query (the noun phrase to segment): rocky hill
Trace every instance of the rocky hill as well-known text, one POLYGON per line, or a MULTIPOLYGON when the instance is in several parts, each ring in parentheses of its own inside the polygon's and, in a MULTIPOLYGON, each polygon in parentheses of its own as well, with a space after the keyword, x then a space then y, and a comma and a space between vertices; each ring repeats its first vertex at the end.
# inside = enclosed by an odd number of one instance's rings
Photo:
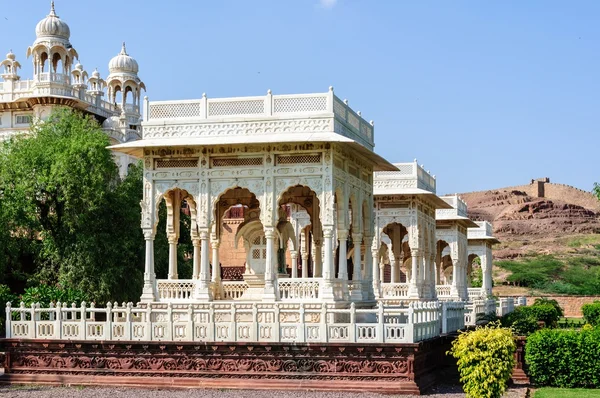
POLYGON ((467 204, 470 217, 476 220, 486 220, 493 223, 495 236, 503 243, 495 247, 494 255, 495 259, 506 259, 534 253, 541 254, 565 254, 581 248, 585 250, 587 244, 595 249, 600 242, 600 201, 590 193, 567 185, 550 183, 548 178, 532 180, 530 184, 492 190, 459 194, 467 204))

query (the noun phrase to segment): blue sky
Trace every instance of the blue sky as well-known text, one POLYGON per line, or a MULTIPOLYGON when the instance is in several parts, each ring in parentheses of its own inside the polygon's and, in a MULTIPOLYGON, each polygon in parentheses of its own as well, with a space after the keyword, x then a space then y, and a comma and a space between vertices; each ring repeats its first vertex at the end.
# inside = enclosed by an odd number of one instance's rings
MULTIPOLYGON (((260 95, 271 89, 274 94, 325 92, 330 85, 368 120, 375 120, 376 151, 392 162, 419 161, 437 177, 439 194, 503 187, 525 183, 531 178, 546 177, 590 191, 594 181, 600 181, 600 22, 600 1, 526 1, 274 0, 172 1, 113 0, 93 1, 56 0, 56 12, 71 27, 71 42, 79 53, 81 62, 90 73, 96 66, 105 78, 109 59, 120 51, 121 41, 126 41, 129 54, 137 59, 151 100, 199 98, 204 91, 210 97, 260 95)), ((30 61, 25 58, 26 49, 35 39, 35 24, 49 12, 49 0, 32 0, 5 4, 0 11, 0 52, 12 49, 24 66, 23 79, 32 75, 30 61)))

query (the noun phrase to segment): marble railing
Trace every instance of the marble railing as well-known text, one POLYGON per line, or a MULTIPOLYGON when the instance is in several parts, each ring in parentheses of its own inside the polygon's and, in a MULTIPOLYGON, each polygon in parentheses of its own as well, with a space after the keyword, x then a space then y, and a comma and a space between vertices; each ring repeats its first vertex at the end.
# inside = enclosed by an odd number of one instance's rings
POLYGON ((451 285, 436 285, 436 294, 438 298, 447 298, 451 296, 451 285))
POLYGON ((408 297, 409 283, 381 283, 381 287, 383 298, 404 298, 408 297))
POLYGON ((134 304, 121 305, 108 303, 105 308, 87 307, 85 303, 78 307, 66 307, 60 303, 48 308, 40 308, 39 303, 27 308, 22 304, 14 309, 8 302, 6 309, 6 338, 64 340, 143 341, 244 342, 264 342, 413 343, 434 337, 440 334, 442 326, 442 317, 447 316, 446 329, 461 329, 464 325, 456 321, 455 311, 460 311, 461 302, 444 310, 441 302, 414 302, 405 307, 387 307, 380 303, 375 309, 357 309, 353 303, 348 309, 335 309, 319 303, 229 303, 170 304, 134 304))
POLYGON ((239 300, 243 295, 247 291, 248 287, 247 283, 244 281, 222 281, 221 284, 221 294, 220 299, 225 300, 239 300))
POLYGON ((320 283, 320 279, 310 278, 287 278, 278 281, 279 297, 281 301, 292 300, 311 300, 319 298, 320 283))
POLYGON ((196 284, 196 280, 157 280, 158 299, 161 301, 190 301, 193 297, 196 284))

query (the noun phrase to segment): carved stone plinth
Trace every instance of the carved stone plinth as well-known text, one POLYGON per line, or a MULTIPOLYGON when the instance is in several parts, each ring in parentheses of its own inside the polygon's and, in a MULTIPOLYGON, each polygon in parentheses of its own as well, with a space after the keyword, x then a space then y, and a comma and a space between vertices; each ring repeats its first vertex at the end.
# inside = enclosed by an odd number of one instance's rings
POLYGON ((67 384, 82 385, 122 385, 127 386, 268 389, 303 389, 418 394, 435 382, 436 371, 446 360, 445 351, 449 349, 450 338, 442 337, 416 344, 352 344, 234 343, 122 342, 56 341, 40 340, 26 341, 11 339, 1 340, 0 347, 5 353, 5 374, 0 377, 2 383, 67 384))

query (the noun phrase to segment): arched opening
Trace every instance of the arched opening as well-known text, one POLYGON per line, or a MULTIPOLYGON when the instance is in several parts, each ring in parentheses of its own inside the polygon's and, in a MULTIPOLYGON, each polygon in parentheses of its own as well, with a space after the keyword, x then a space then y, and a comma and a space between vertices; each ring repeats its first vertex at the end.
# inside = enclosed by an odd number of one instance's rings
POLYGON ((195 233, 195 202, 192 196, 185 190, 176 188, 165 193, 158 205, 158 222, 154 248, 155 273, 158 279, 192 279, 193 251, 192 237, 195 233))
POLYGON ((123 103, 123 95, 122 90, 120 85, 115 85, 112 90, 112 100, 115 106, 123 103))
POLYGON ((40 55, 40 61, 41 71, 42 73, 45 72, 46 68, 46 64, 48 61, 48 55, 46 52, 42 52, 40 55))
POLYGON ((476 254, 471 254, 468 256, 467 275, 467 286, 475 288, 481 288, 483 284, 483 270, 481 264, 481 258, 476 254))
POLYGON ((436 244, 436 285, 451 285, 453 276, 453 265, 449 243, 443 240, 438 240, 436 244))
POLYGON ((384 241, 383 236, 387 237, 388 244, 387 247, 388 252, 386 258, 380 258, 379 264, 383 264, 384 268, 383 277, 383 283, 406 283, 410 278, 410 248, 408 245, 408 230, 402 223, 394 222, 385 226, 382 230, 382 241, 384 241))
POLYGON ((278 261, 280 274, 296 275, 306 278, 322 276, 322 230, 321 226, 319 200, 316 194, 311 188, 301 185, 296 185, 289 188, 280 195, 278 203, 279 209, 279 216, 277 227, 282 239, 278 252, 278 261))
POLYGON ((57 53, 54 53, 52 59, 52 71, 55 73, 64 73, 64 68, 62 59, 61 54, 57 53))

